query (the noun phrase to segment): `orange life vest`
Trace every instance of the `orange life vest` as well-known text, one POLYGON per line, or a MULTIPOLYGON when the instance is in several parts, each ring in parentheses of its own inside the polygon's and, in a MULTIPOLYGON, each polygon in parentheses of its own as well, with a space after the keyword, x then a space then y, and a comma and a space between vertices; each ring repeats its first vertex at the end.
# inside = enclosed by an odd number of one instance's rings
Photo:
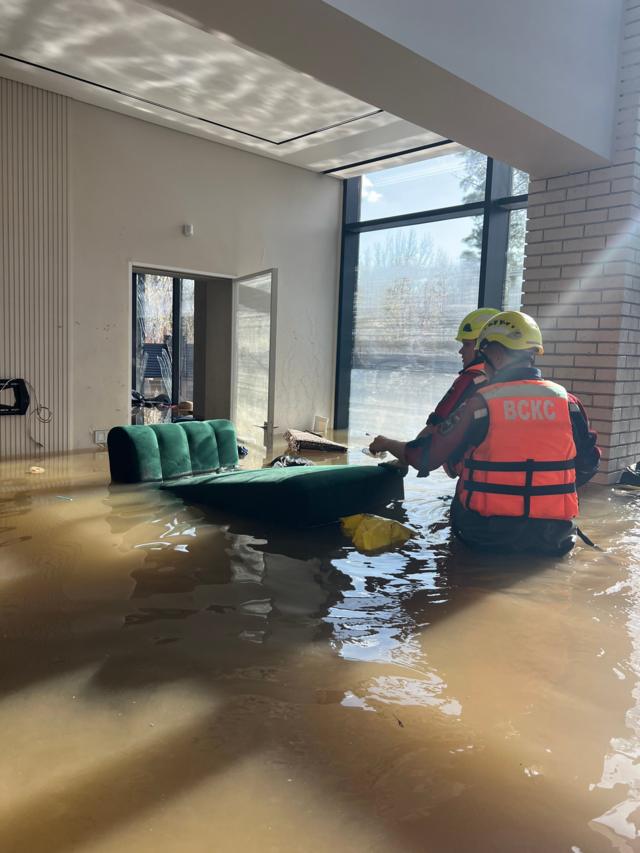
POLYGON ((489 421, 487 434, 478 446, 468 451, 463 462, 463 471, 458 484, 457 495, 462 505, 484 516, 510 516, 568 520, 579 514, 575 482, 575 465, 576 447, 574 442, 567 391, 561 386, 545 380, 518 380, 488 385, 477 392, 486 402, 489 421))

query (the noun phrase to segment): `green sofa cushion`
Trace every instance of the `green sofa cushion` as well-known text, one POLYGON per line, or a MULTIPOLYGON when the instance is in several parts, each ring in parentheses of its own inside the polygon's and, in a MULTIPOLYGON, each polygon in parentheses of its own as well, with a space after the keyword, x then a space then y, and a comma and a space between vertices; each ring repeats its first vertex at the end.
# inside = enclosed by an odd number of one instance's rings
POLYGON ((182 422, 175 425, 181 427, 186 436, 190 458, 192 473, 197 474, 217 470, 220 466, 218 447, 215 430, 209 422, 191 421, 193 422, 182 422))
POLYGON ((223 419, 217 419, 204 422, 210 424, 215 433, 216 441, 218 448, 220 467, 232 466, 238 464, 239 459, 237 437, 235 427, 231 421, 223 419))
POLYGON ((110 430, 108 437, 108 449, 112 482, 131 483, 157 481, 214 471, 221 467, 235 465, 238 461, 237 443, 235 429, 230 421, 220 419, 201 422, 187 421, 171 424, 118 426, 110 430))
POLYGON ((246 470, 165 484, 161 487, 181 497, 188 502, 212 506, 235 514, 244 515, 301 527, 331 523, 344 516, 379 508, 390 500, 403 497, 403 480, 397 472, 382 467, 370 465, 328 465, 324 466, 246 470))
POLYGON ((162 470, 162 479, 166 480, 193 474, 191 463, 189 444, 186 433, 180 423, 150 425, 157 438, 162 470))
POLYGON ((135 483, 162 480, 162 469, 159 449, 156 434, 149 427, 141 425, 113 427, 108 433, 108 447, 110 468, 112 481, 123 483, 135 483))

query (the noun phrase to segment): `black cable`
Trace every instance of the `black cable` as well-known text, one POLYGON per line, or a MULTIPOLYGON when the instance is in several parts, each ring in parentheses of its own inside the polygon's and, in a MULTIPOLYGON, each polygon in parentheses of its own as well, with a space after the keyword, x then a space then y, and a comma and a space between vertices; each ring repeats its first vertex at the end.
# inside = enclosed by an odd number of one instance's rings
MULTIPOLYGON (((46 425, 52 421, 53 417, 53 412, 47 405, 40 404, 37 392, 33 385, 27 380, 23 380, 27 387, 32 393, 35 403, 30 413, 27 417, 27 426, 29 438, 40 448, 45 448, 45 444, 36 439, 33 434, 33 422, 35 418, 40 423, 46 425)), ((14 377, 7 380, 0 388, 0 392, 13 382, 20 377, 14 377)))
POLYGON ((32 430, 34 417, 41 424, 47 425, 53 420, 53 413, 49 407, 40 403, 36 390, 32 384, 27 380, 24 381, 30 391, 32 392, 35 400, 35 406, 28 417, 28 433, 31 440, 41 448, 46 446, 34 437, 32 430))

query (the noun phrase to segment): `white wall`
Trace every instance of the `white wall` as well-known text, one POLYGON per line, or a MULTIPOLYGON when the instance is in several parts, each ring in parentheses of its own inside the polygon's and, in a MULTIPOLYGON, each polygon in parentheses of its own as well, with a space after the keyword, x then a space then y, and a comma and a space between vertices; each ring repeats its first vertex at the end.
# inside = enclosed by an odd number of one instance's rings
POLYGON ((93 430, 127 422, 129 413, 131 300, 129 264, 134 262, 227 275, 241 275, 271 267, 278 267, 279 296, 276 383, 276 422, 281 428, 309 424, 314 413, 328 413, 332 406, 340 207, 341 189, 338 181, 70 100, 70 156, 73 307, 73 448, 90 447, 93 430), (184 222, 194 223, 196 236, 185 239, 180 230, 184 222))
POLYGON ((329 4, 517 109, 608 158, 611 148, 622 8, 619 0, 445 0, 368 0, 323 0, 329 4))

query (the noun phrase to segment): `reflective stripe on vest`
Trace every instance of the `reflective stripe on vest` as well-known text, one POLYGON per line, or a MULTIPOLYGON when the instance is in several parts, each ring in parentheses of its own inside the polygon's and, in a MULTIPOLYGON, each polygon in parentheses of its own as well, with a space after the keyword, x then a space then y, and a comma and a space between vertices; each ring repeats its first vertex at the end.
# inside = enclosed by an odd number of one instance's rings
POLYGON ((467 507, 485 516, 519 516, 567 520, 577 515, 578 505, 575 484, 575 449, 567 392, 563 387, 544 380, 519 380, 487 386, 479 391, 487 405, 489 424, 485 439, 468 453, 463 464, 463 472, 458 487, 458 499, 467 507))

